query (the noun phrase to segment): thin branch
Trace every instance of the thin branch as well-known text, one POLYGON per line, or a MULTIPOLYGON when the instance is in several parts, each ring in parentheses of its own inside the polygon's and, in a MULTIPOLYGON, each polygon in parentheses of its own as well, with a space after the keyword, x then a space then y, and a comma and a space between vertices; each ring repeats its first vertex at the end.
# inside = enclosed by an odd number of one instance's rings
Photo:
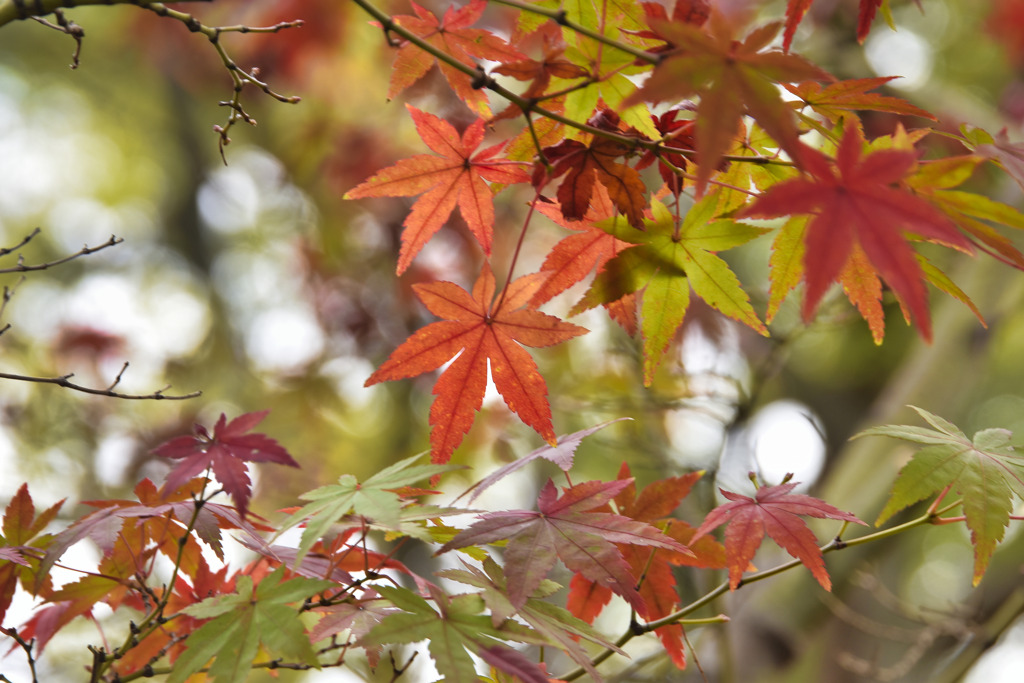
POLYGON ((23 238, 22 241, 12 247, 0 248, 0 258, 14 252, 24 247, 32 240, 41 233, 41 228, 37 227, 33 229, 33 231, 23 238))
MULTIPOLYGON (((652 632, 664 626, 679 623, 689 615, 706 606, 725 593, 729 592, 729 581, 724 581, 699 599, 660 619, 642 624, 634 624, 614 643, 618 648, 622 647, 636 636, 652 632)), ((934 523, 937 518, 960 503, 945 506, 932 513, 927 513, 906 523, 847 541, 841 539, 839 535, 819 548, 823 554, 892 537, 916 527, 934 523)), ((761 581, 803 565, 800 560, 795 559, 779 566, 743 577, 736 590, 749 584, 761 581)), ((607 648, 591 660, 595 667, 613 655, 615 651, 607 648)), ((571 681, 585 675, 586 671, 581 667, 559 677, 565 681, 571 681)))
MULTIPOLYGON (((86 245, 80 250, 68 256, 53 261, 37 264, 27 265, 23 262, 23 258, 20 254, 17 265, 4 268, 0 268, 0 274, 20 273, 45 270, 117 245, 123 242, 123 239, 112 235, 105 243, 92 247, 86 245)), ((33 236, 38 233, 38 229, 19 246, 9 250, 3 250, 0 256, 5 255, 25 244, 33 236)), ((8 295, 4 302, 10 298, 8 295)))
MULTIPOLYGON (((44 16, 55 13, 58 9, 69 9, 83 6, 98 5, 130 5, 139 6, 149 4, 140 0, 0 0, 0 27, 15 21, 44 16)), ((212 0, 182 0, 189 2, 212 2, 212 0)))
POLYGON ((77 69, 80 64, 80 57, 82 46, 82 41, 85 35, 84 29, 66 17, 61 9, 56 9, 53 13, 57 20, 56 24, 38 16, 29 17, 47 27, 69 35, 75 40, 76 46, 72 56, 71 70, 77 69))
POLYGON ((547 18, 579 35, 583 35, 603 45, 615 48, 631 55, 642 61, 658 65, 662 60, 661 55, 644 50, 608 37, 568 19, 566 11, 562 9, 549 9, 517 0, 494 0, 494 2, 518 9, 522 11, 537 14, 547 18))
MULTIPOLYGON (((69 381, 73 374, 68 374, 57 377, 42 377, 0 372, 0 379, 4 379, 35 383, 52 384, 76 391, 88 394, 128 400, 186 400, 202 396, 202 391, 195 391, 187 394, 171 395, 164 393, 170 389, 170 385, 152 393, 143 395, 122 393, 111 390, 117 383, 106 389, 96 389, 69 381)), ((121 374, 117 375, 119 381, 121 374)))
MULTIPOLYGON (((27 641, 19 634, 15 628, 5 628, 0 625, 0 633, 14 640, 19 647, 25 652, 27 659, 32 679, 32 683, 38 683, 38 679, 36 669, 36 661, 33 652, 35 640, 27 641)), ((0 673, 0 681, 11 683, 11 682, 0 673)))
MULTIPOLYGON (((580 122, 539 106, 537 99, 524 97, 509 90, 498 83, 479 66, 468 65, 429 43, 393 20, 391 16, 371 4, 369 0, 352 0, 382 25, 386 34, 393 33, 410 42, 445 64, 470 77, 475 87, 487 89, 519 107, 526 114, 534 113, 578 130, 603 138, 616 141, 633 148, 681 155, 689 158, 697 153, 666 146, 662 140, 652 140, 611 131, 580 122)), ((733 155, 724 155, 723 160, 763 165, 770 164, 793 165, 773 157, 733 155)))
POLYGON ((230 143, 229 131, 237 122, 242 121, 251 125, 256 125, 256 120, 246 112, 241 103, 241 93, 246 84, 253 85, 269 96, 280 102, 294 104, 301 101, 300 97, 283 95, 272 90, 268 84, 260 79, 258 68, 247 71, 239 67, 221 44, 220 37, 222 33, 276 33, 286 29, 304 26, 303 20, 283 22, 267 27, 255 27, 242 25, 224 26, 209 26, 204 24, 193 15, 170 8, 159 2, 146 3, 140 2, 139 6, 160 16, 176 20, 184 24, 189 31, 205 35, 214 47, 233 82, 233 94, 231 99, 219 102, 220 106, 229 108, 229 114, 225 125, 214 125, 214 131, 219 135, 218 146, 222 159, 226 165, 224 147, 230 143))

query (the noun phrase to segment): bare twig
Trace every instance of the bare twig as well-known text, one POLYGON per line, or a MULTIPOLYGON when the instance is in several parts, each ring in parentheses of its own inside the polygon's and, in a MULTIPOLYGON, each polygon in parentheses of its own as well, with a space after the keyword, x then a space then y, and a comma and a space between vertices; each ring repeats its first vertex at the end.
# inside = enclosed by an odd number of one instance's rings
MULTIPOLYGON (((25 652, 27 659, 32 679, 32 683, 38 683, 38 679, 35 665, 36 661, 33 652, 35 640, 27 641, 19 634, 15 628, 8 628, 0 627, 0 633, 14 640, 17 645, 25 652)), ((0 681, 11 683, 11 682, 0 673, 0 681)))
POLYGON ((26 382, 52 384, 76 391, 93 395, 130 400, 185 400, 202 396, 202 391, 195 391, 187 394, 171 395, 164 393, 170 389, 171 384, 157 391, 145 395, 120 393, 111 390, 119 383, 124 367, 116 380, 108 389, 97 389, 78 384, 70 381, 73 373, 55 377, 42 377, 0 372, 0 379, 6 379, 26 382))
MULTIPOLYGON (((19 254, 18 263, 14 266, 0 268, 0 274, 45 270, 117 245, 123 242, 123 239, 112 235, 107 241, 102 244, 92 247, 86 245, 77 252, 57 260, 36 264, 26 265, 23 261, 23 257, 19 254)), ((35 232, 18 246, 11 249, 6 249, 0 252, 0 256, 8 254, 24 245, 33 236, 38 233, 38 227, 35 232)), ((4 304, 10 298, 5 291, 4 304)))
POLYGON ((66 34, 72 37, 76 43, 76 48, 72 56, 71 69, 77 69, 80 64, 80 57, 82 46, 82 40, 85 35, 84 29, 71 20, 68 20, 61 9, 55 9, 53 13, 57 21, 56 24, 49 21, 39 16, 31 16, 30 18, 45 26, 66 34))
POLYGON ((242 121, 251 125, 256 125, 256 120, 246 112, 241 103, 241 92, 247 84, 255 86, 269 96, 283 103, 297 103, 302 99, 297 96, 286 96, 272 90, 268 84, 259 78, 259 70, 254 68, 249 71, 240 68, 227 52, 221 43, 220 36, 224 33, 276 33, 285 29, 301 27, 305 23, 301 20, 283 22, 267 27, 256 27, 243 25, 223 26, 208 26, 204 24, 193 15, 170 8, 159 2, 145 3, 139 2, 139 6, 155 13, 160 16, 176 20, 184 24, 191 32, 202 33, 210 40, 233 81, 233 97, 218 103, 230 110, 225 125, 215 125, 214 130, 219 136, 218 145, 222 159, 226 163, 224 147, 230 143, 229 131, 237 122, 242 121))
POLYGON ((0 258, 20 249, 29 243, 33 239, 41 233, 41 228, 37 227, 33 229, 33 231, 23 238, 21 242, 11 247, 0 248, 0 258))
MULTIPOLYGON (((67 9, 90 5, 113 5, 118 4, 138 6, 148 4, 145 0, 0 0, 0 27, 12 22, 52 14, 61 9, 67 9)), ((190 2, 212 2, 212 0, 184 0, 190 2)))

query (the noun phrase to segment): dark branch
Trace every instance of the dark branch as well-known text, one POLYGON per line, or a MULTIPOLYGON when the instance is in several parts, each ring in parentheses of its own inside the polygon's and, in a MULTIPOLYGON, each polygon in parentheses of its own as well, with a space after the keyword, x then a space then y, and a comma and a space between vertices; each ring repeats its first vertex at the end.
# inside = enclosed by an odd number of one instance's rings
POLYGON ((127 362, 114 382, 106 389, 97 389, 78 384, 70 381, 73 373, 51 378, 31 376, 0 372, 0 379, 6 379, 26 382, 52 384, 76 391, 88 394, 130 400, 185 400, 202 396, 202 391, 195 391, 187 394, 171 395, 164 393, 171 388, 171 384, 150 394, 141 395, 120 393, 112 390, 120 381, 122 375, 127 366, 127 362))
MULTIPOLYGON (((112 235, 107 242, 97 246, 91 247, 87 245, 77 252, 57 260, 39 264, 29 265, 24 264, 21 255, 19 255, 18 265, 0 269, 0 274, 46 270, 55 266, 63 264, 83 256, 89 255, 110 247, 123 243, 123 239, 112 235)), ((8 249, 0 250, 0 256, 8 254, 22 246, 39 233, 38 227, 33 233, 24 239, 22 243, 15 247, 8 249)), ((10 297, 5 297, 5 301, 10 297)))

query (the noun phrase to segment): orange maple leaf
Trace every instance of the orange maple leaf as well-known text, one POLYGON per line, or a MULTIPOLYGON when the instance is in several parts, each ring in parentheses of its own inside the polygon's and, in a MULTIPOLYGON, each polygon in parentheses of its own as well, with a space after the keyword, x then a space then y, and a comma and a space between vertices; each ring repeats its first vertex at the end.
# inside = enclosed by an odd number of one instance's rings
POLYGON ((368 386, 384 381, 413 377, 436 369, 454 357, 459 356, 441 375, 434 388, 435 400, 430 411, 432 462, 445 463, 469 430, 482 403, 487 383, 488 360, 493 382, 510 409, 551 444, 556 443, 547 396, 547 387, 532 358, 521 346, 542 347, 551 346, 587 332, 584 328, 524 307, 542 280, 537 274, 521 277, 511 283, 500 300, 494 305, 495 277, 487 263, 470 293, 454 283, 444 281, 412 286, 418 297, 433 314, 444 319, 420 329, 394 351, 389 358, 366 382, 368 386))
MULTIPOLYGON (((596 227, 596 223, 617 216, 617 211, 603 185, 598 184, 595 188, 594 198, 582 220, 576 221, 567 219, 557 204, 539 204, 538 210, 561 226, 576 232, 562 240, 551 249, 542 266, 542 274, 546 276, 530 300, 530 307, 538 307, 582 280, 593 270, 601 271, 605 263, 632 245, 617 238, 605 230, 596 227)), ((636 302, 634 294, 627 294, 619 300, 604 304, 610 316, 632 335, 636 330, 636 302)))
POLYGON ((460 137, 453 125, 433 115, 408 106, 420 137, 438 156, 423 154, 401 160, 396 164, 380 171, 345 194, 346 199, 424 195, 417 200, 405 221, 397 273, 402 274, 424 245, 445 224, 456 205, 486 255, 490 255, 495 217, 492 193, 485 180, 506 184, 524 182, 530 179, 525 171, 513 164, 493 159, 504 143, 493 146, 473 154, 484 138, 484 121, 479 119, 469 126, 460 137))
MULTIPOLYGON (((440 21, 433 13, 414 2, 410 3, 416 15, 395 16, 393 21, 413 32, 435 48, 469 66, 478 66, 474 58, 506 63, 523 60, 527 57, 488 30, 469 28, 481 18, 487 4, 484 0, 473 0, 462 8, 449 7, 440 21)), ((478 115, 488 118, 491 114, 485 92, 466 74, 447 63, 436 59, 411 42, 401 44, 393 65, 388 97, 392 99, 421 78, 436 64, 456 94, 478 115)))

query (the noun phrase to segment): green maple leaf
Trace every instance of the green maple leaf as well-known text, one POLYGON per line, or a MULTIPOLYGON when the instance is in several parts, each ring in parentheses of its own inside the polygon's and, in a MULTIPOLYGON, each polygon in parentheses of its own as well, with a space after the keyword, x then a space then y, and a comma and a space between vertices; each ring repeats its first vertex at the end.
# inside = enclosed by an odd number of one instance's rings
POLYGON ((431 597, 437 607, 436 611, 426 599, 407 589, 380 585, 374 587, 381 595, 403 611, 386 617, 357 643, 361 646, 410 643, 427 640, 429 652, 444 680, 456 683, 476 683, 479 679, 474 663, 467 649, 501 668, 501 662, 491 662, 488 655, 497 648, 514 657, 517 653, 501 645, 501 641, 510 639, 544 645, 544 640, 534 637, 528 630, 514 622, 506 621, 496 628, 490 616, 482 613, 486 604, 479 594, 447 595, 436 586, 429 584, 431 597))
MULTIPOLYGON (((422 456, 413 456, 388 467, 360 483, 351 473, 342 475, 336 484, 320 487, 299 496, 311 502, 298 510, 282 523, 279 534, 306 519, 306 526, 299 543, 296 564, 300 563, 305 555, 318 540, 328 534, 332 526, 351 513, 363 518, 374 526, 430 540, 428 532, 417 533, 419 526, 408 524, 413 520, 403 509, 405 505, 402 489, 424 480, 461 467, 457 465, 412 465, 422 456)), ((432 508, 432 516, 443 516, 444 510, 432 508)))
POLYGON ((1024 456, 1016 452, 1011 442, 1012 433, 1004 429, 987 429, 977 432, 971 440, 955 425, 922 409, 911 406, 931 425, 933 429, 904 425, 890 425, 871 428, 856 436, 883 435, 924 445, 900 471, 889 500, 875 523, 880 525, 900 510, 951 487, 962 499, 963 510, 975 550, 974 585, 979 582, 998 543, 1002 540, 1012 509, 1013 494, 1024 499, 1024 456))
POLYGON ((188 636, 185 652, 177 659, 168 683, 183 683, 187 678, 201 669, 213 658, 208 674, 219 683, 245 681, 250 675, 252 665, 262 645, 266 650, 291 662, 318 666, 316 655, 295 607, 291 605, 332 586, 332 582, 302 578, 297 578, 282 582, 283 568, 279 568, 255 585, 250 575, 239 576, 236 593, 215 596, 183 609, 183 613, 195 618, 212 619, 188 636))
POLYGON ((598 305, 611 303, 626 295, 643 289, 640 311, 644 353, 644 383, 650 385, 664 352, 682 323, 690 301, 690 290, 715 309, 766 336, 767 330, 754 311, 737 277, 716 253, 741 245, 763 234, 765 230, 729 220, 715 219, 719 198, 717 192, 711 192, 693 206, 679 223, 665 205, 657 201, 652 202, 653 220, 644 220, 646 231, 640 231, 619 220, 606 221, 597 225, 621 240, 635 244, 607 263, 583 299, 572 309, 574 314, 598 305))

